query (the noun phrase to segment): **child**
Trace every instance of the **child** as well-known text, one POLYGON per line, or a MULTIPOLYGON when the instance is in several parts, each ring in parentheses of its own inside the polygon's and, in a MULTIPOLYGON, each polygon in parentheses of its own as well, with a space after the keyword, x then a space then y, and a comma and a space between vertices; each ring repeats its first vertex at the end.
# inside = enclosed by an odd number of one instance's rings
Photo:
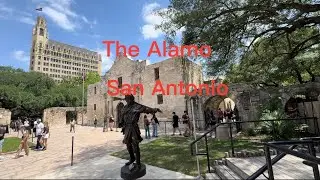
POLYGON ((150 138, 150 134, 149 125, 150 125, 149 121, 147 117, 147 115, 145 115, 144 118, 145 134, 146 139, 149 139, 150 138))

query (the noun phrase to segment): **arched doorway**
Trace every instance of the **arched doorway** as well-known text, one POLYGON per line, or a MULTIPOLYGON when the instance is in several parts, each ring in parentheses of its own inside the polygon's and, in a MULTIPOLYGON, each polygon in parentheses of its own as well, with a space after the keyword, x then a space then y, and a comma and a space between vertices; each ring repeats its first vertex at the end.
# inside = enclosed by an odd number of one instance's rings
POLYGON ((121 102, 119 102, 116 107, 116 127, 119 128, 120 116, 119 116, 121 112, 122 108, 123 110, 124 104, 121 102))
POLYGON ((231 115, 234 112, 236 105, 232 97, 220 96, 212 96, 205 101, 204 106, 204 111, 205 123, 206 125, 213 116, 214 116, 215 119, 218 120, 219 109, 223 112, 231 111, 231 115))

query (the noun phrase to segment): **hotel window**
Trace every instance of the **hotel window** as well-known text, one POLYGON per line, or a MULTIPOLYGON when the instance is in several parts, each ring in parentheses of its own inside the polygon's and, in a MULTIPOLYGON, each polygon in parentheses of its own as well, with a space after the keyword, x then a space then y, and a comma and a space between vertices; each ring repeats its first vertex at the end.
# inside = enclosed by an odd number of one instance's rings
POLYGON ((96 110, 96 104, 94 104, 94 110, 96 110))
POLYGON ((118 88, 121 88, 122 86, 122 77, 119 77, 118 80, 118 88))
POLYGON ((94 87, 94 94, 96 94, 96 87, 94 87))
POLYGON ((158 94, 157 96, 157 100, 158 104, 163 104, 163 95, 162 94, 158 94))
POLYGON ((155 80, 158 80, 159 78, 159 68, 155 68, 154 70, 155 80))

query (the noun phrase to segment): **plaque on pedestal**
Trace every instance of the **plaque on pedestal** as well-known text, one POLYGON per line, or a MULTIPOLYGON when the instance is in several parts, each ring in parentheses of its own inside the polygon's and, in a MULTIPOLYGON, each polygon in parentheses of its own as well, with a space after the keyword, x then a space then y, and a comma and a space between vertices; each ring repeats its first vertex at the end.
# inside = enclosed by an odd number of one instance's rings
POLYGON ((137 169, 136 163, 135 165, 134 163, 132 168, 131 165, 126 165, 121 168, 121 178, 123 178, 125 180, 133 180, 143 177, 146 173, 146 166, 143 164, 142 163, 140 169, 137 169))

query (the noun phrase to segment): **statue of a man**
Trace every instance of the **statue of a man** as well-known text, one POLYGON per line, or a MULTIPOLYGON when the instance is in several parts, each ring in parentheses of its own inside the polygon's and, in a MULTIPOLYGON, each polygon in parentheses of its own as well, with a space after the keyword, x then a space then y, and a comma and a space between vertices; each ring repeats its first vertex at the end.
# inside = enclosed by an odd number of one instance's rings
POLYGON ((150 108, 148 107, 135 102, 134 97, 133 95, 126 95, 125 98, 126 103, 127 103, 123 108, 120 114, 120 119, 119 126, 122 127, 122 131, 124 135, 124 138, 123 143, 126 144, 128 152, 130 156, 130 160, 125 165, 129 165, 136 161, 137 168, 139 169, 141 168, 140 155, 139 143, 143 140, 140 134, 141 134, 138 123, 140 116, 141 113, 154 114, 157 112, 161 112, 161 110, 157 108, 150 108), (135 151, 136 157, 134 154, 135 151))

